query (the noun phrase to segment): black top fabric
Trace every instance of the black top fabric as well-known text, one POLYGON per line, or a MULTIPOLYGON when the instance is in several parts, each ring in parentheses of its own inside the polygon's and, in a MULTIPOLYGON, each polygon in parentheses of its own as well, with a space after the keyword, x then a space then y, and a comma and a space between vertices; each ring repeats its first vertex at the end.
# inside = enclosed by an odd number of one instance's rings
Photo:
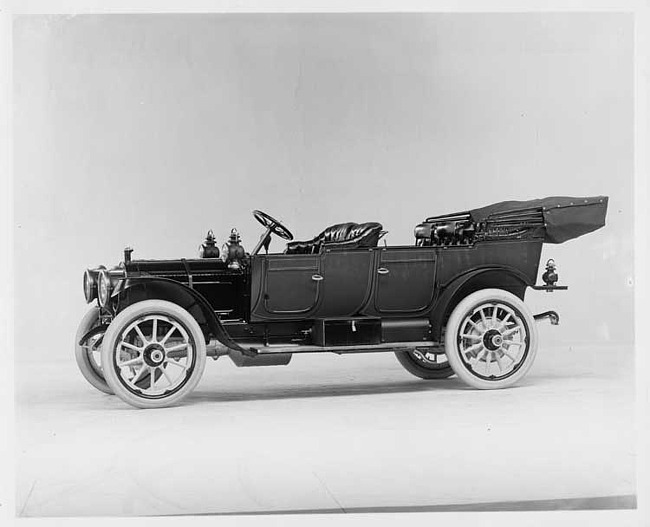
MULTIPOLYGON (((576 197, 556 196, 539 199, 523 201, 506 201, 467 211, 458 215, 469 215, 472 221, 477 223, 495 221, 508 217, 515 221, 518 214, 526 215, 532 212, 541 212, 545 228, 544 242, 558 244, 604 227, 608 202, 608 197, 604 196, 586 197, 576 197)), ((434 219, 429 217, 428 221, 434 219)))

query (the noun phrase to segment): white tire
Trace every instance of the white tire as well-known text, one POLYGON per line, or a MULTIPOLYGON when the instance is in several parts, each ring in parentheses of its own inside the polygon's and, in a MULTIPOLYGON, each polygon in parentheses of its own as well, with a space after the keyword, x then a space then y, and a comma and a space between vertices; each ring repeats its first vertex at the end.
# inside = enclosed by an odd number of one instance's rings
POLYGON ((414 349, 405 351, 396 351, 395 354, 397 359, 404 368, 413 375, 425 380, 446 379, 454 374, 444 354, 434 354, 414 349))
POLYGON ((458 377, 471 386, 478 389, 496 389, 510 387, 522 379, 529 371, 535 359, 538 346, 538 337, 536 324, 533 316, 528 308, 519 298, 508 292, 500 289, 484 289, 469 295, 456 306, 451 315, 446 326, 445 347, 449 363, 458 377))
POLYGON ((196 320, 184 309, 173 303, 160 300, 146 300, 127 307, 116 316, 106 331, 102 348, 101 360, 106 381, 115 394, 130 405, 141 408, 161 408, 176 404, 188 395, 198 383, 204 371, 206 359, 206 345, 204 336, 196 320))
POLYGON ((99 326, 99 307, 92 307, 81 320, 75 338, 75 357, 77 365, 83 376, 93 387, 102 392, 111 395, 114 393, 107 384, 105 380, 101 366, 101 341, 99 341, 104 332, 98 333, 88 339, 81 346, 78 342, 91 330, 95 327, 99 326))

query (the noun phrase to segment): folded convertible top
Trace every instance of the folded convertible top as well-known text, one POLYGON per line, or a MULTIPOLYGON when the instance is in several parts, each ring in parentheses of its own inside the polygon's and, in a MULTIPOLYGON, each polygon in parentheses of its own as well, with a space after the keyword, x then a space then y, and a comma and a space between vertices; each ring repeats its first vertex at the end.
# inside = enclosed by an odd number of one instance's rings
POLYGON ((469 222, 475 226, 477 233, 485 233, 486 238, 491 238, 490 233, 494 233, 498 239, 498 233, 522 234, 524 231, 536 238, 543 238, 544 242, 557 244, 575 238, 603 227, 605 222, 608 200, 607 196, 583 197, 571 197, 557 196, 525 201, 506 201, 463 212, 427 218, 426 223, 434 223, 454 221, 469 222))

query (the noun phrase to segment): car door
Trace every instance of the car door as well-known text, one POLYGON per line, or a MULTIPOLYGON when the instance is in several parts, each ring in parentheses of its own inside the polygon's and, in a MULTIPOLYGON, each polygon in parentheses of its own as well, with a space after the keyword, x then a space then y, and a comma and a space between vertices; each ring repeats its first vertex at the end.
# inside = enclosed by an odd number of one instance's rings
POLYGON ((436 267, 436 248, 397 247, 379 248, 375 263, 374 307, 379 314, 413 314, 425 311, 433 302, 436 267))
POLYGON ((321 255, 320 269, 322 278, 319 302, 314 317, 330 318, 347 317, 357 314, 367 302, 371 293, 373 249, 330 250, 326 249, 321 255))
POLYGON ((321 277, 320 272, 320 255, 289 255, 279 254, 277 255, 257 255, 252 261, 252 299, 251 320, 277 320, 307 318, 314 310, 319 298, 321 277))

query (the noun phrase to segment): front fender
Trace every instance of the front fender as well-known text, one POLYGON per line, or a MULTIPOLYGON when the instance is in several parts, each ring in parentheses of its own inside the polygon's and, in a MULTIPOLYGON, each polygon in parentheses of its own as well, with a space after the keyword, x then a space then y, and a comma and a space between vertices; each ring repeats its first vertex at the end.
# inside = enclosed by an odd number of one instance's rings
POLYGON ((478 290, 490 288, 502 289, 510 292, 524 301, 526 287, 534 284, 529 283, 529 277, 516 268, 505 266, 490 266, 472 270, 456 277, 442 288, 430 317, 433 340, 440 340, 443 328, 452 311, 460 301, 468 295, 478 290))
POLYGON ((201 328, 208 342, 211 336, 217 339, 220 343, 229 348, 246 354, 250 352, 242 348, 229 336, 218 317, 206 299, 197 291, 171 279, 160 277, 128 277, 119 282, 111 295, 116 305, 116 313, 133 304, 144 300, 155 299, 170 301, 185 309, 194 317, 201 328))

